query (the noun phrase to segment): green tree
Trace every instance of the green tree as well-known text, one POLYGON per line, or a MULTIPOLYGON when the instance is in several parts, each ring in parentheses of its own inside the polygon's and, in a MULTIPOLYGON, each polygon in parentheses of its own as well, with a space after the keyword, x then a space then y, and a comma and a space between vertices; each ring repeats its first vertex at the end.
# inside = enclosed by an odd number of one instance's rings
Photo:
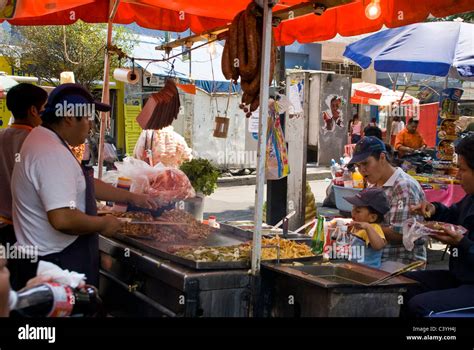
POLYGON ((442 18, 434 18, 427 20, 430 21, 453 21, 459 18, 468 23, 474 23, 474 12, 465 12, 467 13, 463 13, 449 16, 442 18))
MULTIPOLYGON (((66 26, 39 26, 13 27, 9 38, 3 42, 10 42, 9 46, 3 45, 3 55, 7 56, 10 64, 26 73, 37 77, 53 85, 59 85, 54 79, 59 79, 61 72, 66 71, 74 72, 76 82, 82 84, 88 88, 92 87, 94 81, 103 79, 104 58, 106 43, 106 24, 90 24, 79 21, 72 25, 66 26)), ((113 44, 129 55, 137 41, 137 36, 125 27, 115 25, 113 33, 113 44)), ((112 68, 118 66, 119 62, 117 55, 113 55, 111 64, 112 68)))

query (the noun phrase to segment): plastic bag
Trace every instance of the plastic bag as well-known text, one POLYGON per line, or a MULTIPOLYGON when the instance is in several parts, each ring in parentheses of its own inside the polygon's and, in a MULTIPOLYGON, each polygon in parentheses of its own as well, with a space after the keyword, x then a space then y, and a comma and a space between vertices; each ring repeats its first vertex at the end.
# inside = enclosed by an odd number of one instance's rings
POLYGON ((136 144, 134 151, 134 157, 138 159, 143 160, 152 165, 161 163, 165 166, 178 168, 183 162, 188 161, 192 159, 192 150, 188 146, 184 138, 179 134, 175 132, 172 126, 171 126, 158 130, 143 130, 136 144))
POLYGON ((270 116, 270 126, 267 138, 266 161, 266 179, 271 180, 276 180, 287 176, 290 172, 288 161, 287 150, 283 132, 281 126, 279 117, 274 118, 270 116))
POLYGON ((451 224, 447 223, 435 222, 422 222, 418 221, 414 218, 410 218, 404 223, 403 230, 403 243, 406 249, 409 251, 413 250, 416 241, 420 238, 436 234, 442 234, 442 228, 445 227, 452 230, 462 234, 464 234, 468 231, 464 227, 451 224))
POLYGON ((146 194, 150 186, 149 183, 149 179, 153 177, 153 175, 157 173, 158 169, 164 167, 161 165, 157 165, 156 169, 145 162, 131 157, 127 157, 121 162, 116 162, 114 163, 120 176, 128 177, 128 178, 132 179, 132 184, 130 190, 131 192, 146 194))
POLYGON ((104 161, 109 162, 113 162, 117 160, 118 159, 116 149, 114 145, 109 143, 105 143, 104 146, 104 161))
POLYGON ((150 186, 147 193, 158 198, 163 202, 170 202, 195 197, 195 192, 188 178, 181 170, 172 168, 166 168, 159 171, 159 172, 150 179, 150 186))
POLYGON ((132 179, 132 185, 130 191, 138 193, 149 194, 154 197, 158 203, 163 204, 174 201, 185 200, 185 199, 195 197, 195 192, 188 178, 181 170, 173 168, 165 167, 160 163, 153 167, 143 161, 130 157, 126 157, 122 163, 118 162, 115 163, 119 175, 132 179))

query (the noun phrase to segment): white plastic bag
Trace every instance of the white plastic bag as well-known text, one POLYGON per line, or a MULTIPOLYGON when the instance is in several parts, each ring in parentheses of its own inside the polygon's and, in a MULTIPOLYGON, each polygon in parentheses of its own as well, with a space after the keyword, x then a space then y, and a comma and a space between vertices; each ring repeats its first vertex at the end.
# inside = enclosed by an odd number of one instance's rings
POLYGON ((116 149, 114 145, 109 143, 105 143, 104 146, 104 161, 109 162, 113 162, 117 160, 118 159, 116 149))
POLYGON ((130 157, 126 157, 122 163, 118 162, 115 163, 119 176, 124 176, 132 179, 131 191, 138 193, 149 194, 154 197, 158 203, 163 204, 195 197, 195 192, 188 178, 181 170, 173 168, 165 167, 160 163, 153 167, 143 161, 130 157))
POLYGON ((404 223, 403 230, 403 243, 406 249, 410 251, 414 248, 415 242, 419 238, 438 234, 442 234, 442 228, 445 227, 453 231, 464 234, 468 231, 464 227, 451 224, 447 223, 435 222, 419 222, 414 218, 410 218, 404 223))

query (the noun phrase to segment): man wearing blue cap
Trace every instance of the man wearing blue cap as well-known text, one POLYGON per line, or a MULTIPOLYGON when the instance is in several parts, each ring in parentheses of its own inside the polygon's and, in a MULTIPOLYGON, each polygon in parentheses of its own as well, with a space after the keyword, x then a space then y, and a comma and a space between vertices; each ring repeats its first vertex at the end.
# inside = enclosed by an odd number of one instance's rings
POLYGON ((383 251, 381 269, 391 272, 405 265, 417 260, 422 260, 426 261, 426 250, 423 239, 416 241, 414 250, 411 252, 405 249, 403 245, 403 224, 409 217, 417 216, 410 211, 410 206, 420 204, 426 199, 419 183, 401 169, 393 167, 389 161, 387 150, 384 143, 376 137, 363 137, 356 145, 350 164, 356 164, 360 172, 364 177, 368 183, 375 187, 383 188, 387 196, 390 206, 390 210, 385 216, 383 231, 388 242, 383 251))
MULTIPOLYGON (((94 116, 95 111, 109 111, 111 106, 94 101, 90 93, 79 84, 63 84, 55 89, 50 95, 42 115, 43 125, 31 131, 25 141, 20 154, 22 160, 15 167, 12 178, 13 218, 17 241, 20 246, 37 247, 39 259, 52 262, 63 268, 85 274, 89 284, 98 285, 99 269, 98 232, 108 237, 120 228, 120 221, 112 216, 97 217, 96 199, 110 201, 130 202, 137 206, 155 209, 157 204, 149 197, 118 189, 93 178, 93 171, 78 162, 69 148, 83 144, 91 128, 91 120, 94 116)), ((30 278, 36 274, 36 264, 23 264, 12 272, 18 275, 11 279, 16 282, 14 287, 20 287, 30 278)))

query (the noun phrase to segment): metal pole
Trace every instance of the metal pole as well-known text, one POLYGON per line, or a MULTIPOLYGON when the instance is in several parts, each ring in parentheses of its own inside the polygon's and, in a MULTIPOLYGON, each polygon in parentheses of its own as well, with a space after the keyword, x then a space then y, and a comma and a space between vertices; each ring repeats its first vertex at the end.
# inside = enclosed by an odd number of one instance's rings
MULTIPOLYGON (((101 102, 108 104, 110 103, 110 94, 109 87, 110 77, 109 79, 110 71, 110 58, 109 47, 111 46, 112 42, 113 22, 120 0, 116 0, 113 5, 109 7, 111 9, 107 26, 107 42, 105 55, 104 62, 104 67, 103 86, 101 102)), ((103 173, 104 150, 105 130, 109 127, 110 112, 100 112, 100 131, 99 135, 98 156, 98 176, 101 180, 103 173)), ((109 3, 112 4, 112 1, 109 3)))
POLYGON ((263 202, 265 178, 266 146, 266 138, 268 126, 268 110, 269 88, 270 65, 272 30, 272 12, 273 0, 263 0, 263 37, 262 44, 261 67, 259 124, 258 143, 257 158, 258 160, 256 178, 257 178, 256 187, 254 226, 251 271, 254 276, 258 275, 260 270, 261 252, 261 232, 263 212, 263 202))
MULTIPOLYGON (((267 207, 266 224, 275 225, 278 221, 287 214, 287 190, 288 184, 287 177, 277 180, 267 180, 267 207)), ((285 46, 279 46, 279 69, 277 81, 278 86, 286 81, 285 56, 285 46)), ((279 117, 283 132, 285 132, 285 114, 281 114, 279 117)))

